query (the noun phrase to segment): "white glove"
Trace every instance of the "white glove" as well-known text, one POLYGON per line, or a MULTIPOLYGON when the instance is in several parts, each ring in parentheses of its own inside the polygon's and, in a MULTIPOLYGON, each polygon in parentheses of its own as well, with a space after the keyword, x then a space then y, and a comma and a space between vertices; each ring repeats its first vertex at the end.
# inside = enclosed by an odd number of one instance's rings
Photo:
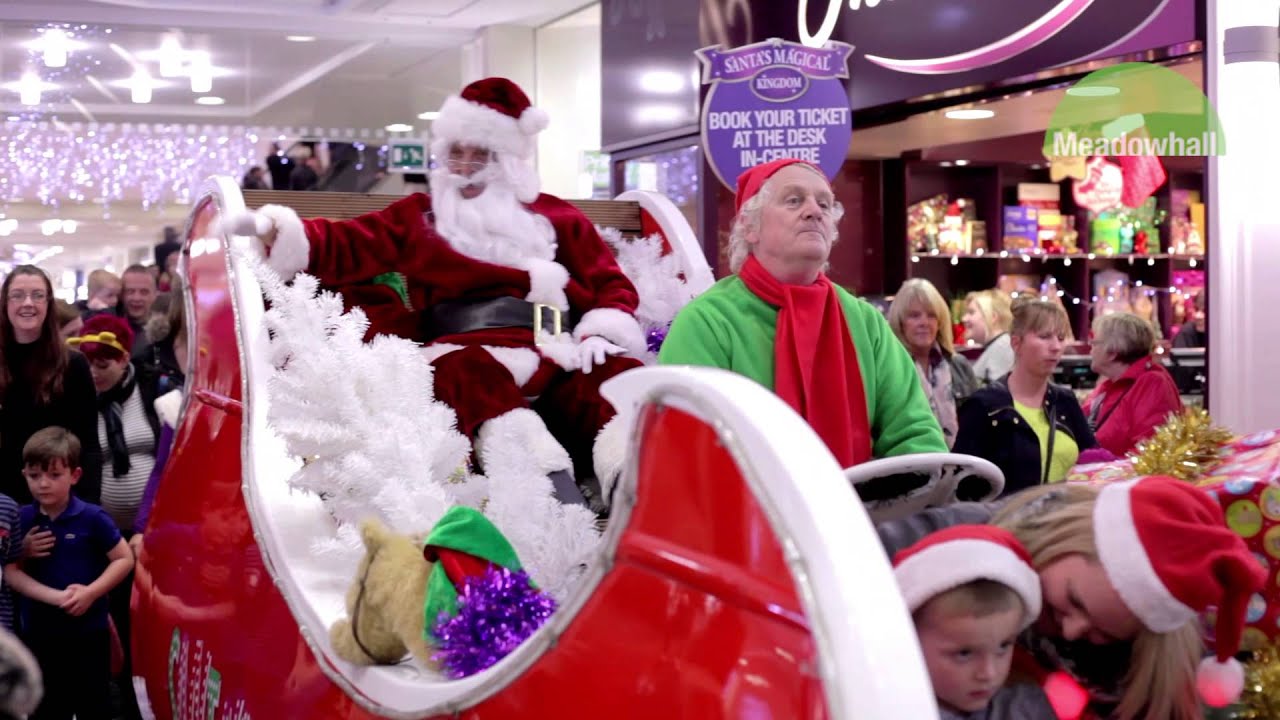
POLYGON ((230 229, 233 234, 254 237, 258 238, 262 243, 265 252, 268 256, 277 236, 277 227, 271 218, 262 213, 251 210, 246 210, 231 218, 230 229))
POLYGON ((577 351, 580 368, 584 374, 590 374, 593 365, 599 365, 603 364, 607 356, 618 355, 626 352, 625 348, 617 345, 599 336, 591 336, 580 341, 577 351))

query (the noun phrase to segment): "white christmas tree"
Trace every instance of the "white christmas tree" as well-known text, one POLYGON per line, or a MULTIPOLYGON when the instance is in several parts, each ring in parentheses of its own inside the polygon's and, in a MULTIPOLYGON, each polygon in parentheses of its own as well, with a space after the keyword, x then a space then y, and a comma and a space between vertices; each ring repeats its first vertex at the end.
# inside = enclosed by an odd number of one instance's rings
POLYGON ((376 516, 398 532, 418 536, 426 534, 450 506, 461 503, 480 508, 508 538, 534 581, 562 600, 600 542, 594 515, 584 507, 563 505, 553 498, 550 480, 520 467, 486 468, 487 477, 468 472, 470 441, 457 431, 454 411, 433 397, 431 368, 418 344, 398 337, 379 336, 365 344, 368 320, 359 308, 344 313, 341 295, 320 290, 316 278, 299 274, 289 286, 255 257, 249 261, 270 304, 264 320, 270 333, 271 361, 276 370, 269 383, 269 422, 291 453, 308 460, 289 482, 294 487, 320 496, 339 525, 334 537, 321 539, 316 549, 351 563, 362 552, 355 526, 366 517, 376 516))
POLYGON ((636 288, 639 299, 636 318, 646 332, 659 330, 665 333, 678 311, 694 297, 695 293, 684 279, 685 269, 677 253, 664 253, 663 240, 659 234, 627 239, 615 228, 599 228, 601 236, 614 252, 617 263, 636 288))

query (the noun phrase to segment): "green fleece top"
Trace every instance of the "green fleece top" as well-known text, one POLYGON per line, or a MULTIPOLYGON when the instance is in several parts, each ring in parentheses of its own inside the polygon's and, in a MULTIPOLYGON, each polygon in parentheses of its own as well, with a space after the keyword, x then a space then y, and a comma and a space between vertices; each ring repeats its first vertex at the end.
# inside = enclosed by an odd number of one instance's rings
MULTIPOLYGON (((882 314, 868 303, 836 287, 857 354, 867 402, 873 440, 873 455, 878 458, 922 452, 948 452, 940 428, 921 387, 910 356, 893 334, 882 314)), ((752 379, 773 391, 775 375, 774 346, 778 309, 753 294, 736 275, 722 279, 683 308, 676 317, 659 353, 659 364, 707 366, 731 370, 752 379)))

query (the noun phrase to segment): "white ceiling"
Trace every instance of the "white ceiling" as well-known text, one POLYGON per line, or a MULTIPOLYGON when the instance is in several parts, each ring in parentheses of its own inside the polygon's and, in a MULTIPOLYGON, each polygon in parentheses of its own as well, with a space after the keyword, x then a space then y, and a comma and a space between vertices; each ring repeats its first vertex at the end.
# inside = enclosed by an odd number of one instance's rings
MULTIPOLYGON (((28 0, 0 3, 0 84, 18 80, 34 56, 24 44, 38 37, 37 29, 52 23, 71 23, 89 46, 72 54, 71 65, 91 57, 93 81, 82 78, 86 73, 70 70, 61 74, 75 76, 65 86, 48 94, 57 100, 53 108, 64 120, 209 121, 303 126, 380 127, 393 122, 414 122, 418 113, 435 108, 460 85, 460 48, 486 26, 504 24, 538 26, 588 4, 588 0, 28 0), (132 104, 129 90, 117 85, 133 75, 133 66, 109 47, 112 42, 126 49, 158 79, 158 64, 138 57, 158 48, 165 33, 175 33, 184 49, 207 50, 217 71, 211 94, 223 98, 227 104, 211 107, 197 105, 186 78, 176 78, 155 91, 149 104, 132 104), (286 41, 288 35, 312 36, 315 42, 298 43, 286 41)), ((23 111, 15 92, 0 90, 0 108, 9 113, 23 111)))
MULTIPOLYGON (((0 5, 0 140, 5 133, 4 117, 71 122, 190 123, 271 127, 374 128, 401 122, 426 126, 416 115, 436 108, 462 85, 462 47, 491 25, 540 26, 590 4, 590 0, 3 0, 0 5), (207 51, 215 71, 211 95, 225 99, 222 106, 197 105, 187 77, 160 78, 158 61, 150 55, 166 36, 174 36, 184 50, 207 51), (29 45, 50 24, 67 24, 81 47, 72 51, 66 69, 48 69, 29 45), (22 106, 18 93, 6 87, 31 69, 58 88, 46 90, 37 108, 22 106), (159 82, 149 103, 133 104, 127 82, 139 64, 159 82), (289 42, 289 35, 312 36, 312 42, 289 42)), ((146 210, 117 203, 105 219, 100 205, 63 205, 56 217, 78 220, 76 235, 32 236, 32 229, 51 215, 48 208, 29 202, 7 204, 0 213, 20 220, 20 233, 0 239, 0 259, 15 243, 63 245, 64 249, 49 265, 73 265, 119 254, 123 247, 158 243, 163 225, 183 223, 184 209, 146 210)))

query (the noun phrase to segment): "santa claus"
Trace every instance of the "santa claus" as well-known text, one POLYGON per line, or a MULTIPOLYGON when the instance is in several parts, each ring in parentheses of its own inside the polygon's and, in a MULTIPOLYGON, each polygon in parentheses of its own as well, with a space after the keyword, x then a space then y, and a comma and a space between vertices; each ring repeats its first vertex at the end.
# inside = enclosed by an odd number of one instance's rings
POLYGON ((537 135, 548 119, 512 81, 498 77, 473 83, 444 103, 432 128, 432 150, 439 164, 430 174, 432 194, 412 194, 379 211, 350 220, 302 219, 289 208, 270 204, 237 220, 237 231, 260 237, 270 265, 286 279, 303 270, 351 297, 374 297, 388 288, 370 283, 390 273, 402 301, 370 311, 371 333, 392 332, 423 342, 425 355, 434 367, 434 395, 456 411, 459 430, 474 439, 477 459, 488 472, 514 462, 552 476, 561 500, 577 500, 571 474, 578 458, 578 478, 593 474, 607 488, 620 472, 624 439, 613 408, 598 392, 603 381, 638 365, 647 343, 635 317, 638 295, 590 221, 571 204, 539 191, 539 179, 530 164, 537 135))

